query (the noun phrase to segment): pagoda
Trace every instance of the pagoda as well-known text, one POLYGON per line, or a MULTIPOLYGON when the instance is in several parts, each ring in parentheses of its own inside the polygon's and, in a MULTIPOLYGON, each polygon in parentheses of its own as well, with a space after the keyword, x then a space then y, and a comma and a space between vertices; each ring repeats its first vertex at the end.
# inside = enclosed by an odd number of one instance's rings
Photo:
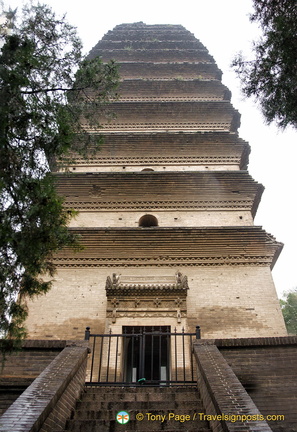
POLYGON ((112 102, 109 108, 115 115, 112 119, 100 118, 101 129, 89 130, 94 134, 101 134, 105 137, 101 150, 87 160, 77 157, 71 173, 57 172, 58 190, 65 198, 65 206, 79 211, 68 229, 79 235, 84 249, 78 252, 65 249, 54 258, 58 271, 50 293, 29 302, 28 333, 30 339, 81 339, 86 325, 96 333, 122 333, 132 327, 147 328, 157 325, 165 329, 191 332, 200 324, 203 339, 226 338, 284 336, 286 331, 271 273, 282 247, 272 236, 252 223, 264 188, 247 173, 249 145, 237 135, 241 117, 230 103, 231 92, 221 82, 221 72, 207 50, 195 36, 180 25, 147 25, 141 22, 120 25, 109 31, 91 51, 89 57, 101 56, 104 62, 113 59, 118 63, 121 79, 118 99, 112 102))

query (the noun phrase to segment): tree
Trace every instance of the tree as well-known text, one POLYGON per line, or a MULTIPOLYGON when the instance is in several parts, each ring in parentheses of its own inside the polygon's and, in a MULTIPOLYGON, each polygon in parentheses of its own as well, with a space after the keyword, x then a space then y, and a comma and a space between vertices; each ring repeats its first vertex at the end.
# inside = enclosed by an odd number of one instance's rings
POLYGON ((65 246, 79 247, 78 239, 71 235, 67 229, 67 225, 74 212, 64 212, 62 198, 56 194, 54 176, 51 171, 62 163, 69 163, 73 152, 85 155, 100 144, 98 137, 87 133, 88 128, 98 122, 99 115, 108 115, 105 104, 114 97, 118 80, 117 67, 112 61, 104 65, 99 58, 87 60, 82 56, 81 43, 74 28, 65 21, 65 17, 59 19, 48 6, 38 4, 24 7, 20 22, 11 23, 12 11, 9 16, 10 20, 2 24, 0 62, 0 275, 0 330, 3 337, 2 346, 5 350, 15 347, 25 336, 24 321, 27 315, 25 303, 26 298, 47 292, 50 288, 55 269, 52 258, 56 252, 65 246), (12 31, 6 30, 13 26, 12 31))
POLYGON ((259 103, 265 118, 268 124, 275 121, 278 126, 283 129, 289 125, 297 128, 297 2, 290 0, 254 0, 254 13, 250 15, 250 20, 259 24, 262 31, 262 37, 253 44, 254 59, 246 60, 240 52, 231 63, 241 81, 243 93, 248 97, 254 97, 259 103))
POLYGON ((295 290, 286 293, 285 298, 284 300, 280 300, 282 310, 284 318, 288 333, 291 334, 297 334, 297 288, 293 289, 295 290))

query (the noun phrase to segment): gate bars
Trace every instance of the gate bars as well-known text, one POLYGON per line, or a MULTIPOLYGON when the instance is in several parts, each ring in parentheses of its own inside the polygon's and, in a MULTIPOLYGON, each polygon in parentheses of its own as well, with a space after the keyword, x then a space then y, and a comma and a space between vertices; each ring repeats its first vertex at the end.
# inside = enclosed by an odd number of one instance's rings
POLYGON ((153 326, 151 331, 146 331, 145 327, 136 327, 128 332, 120 334, 112 334, 110 330, 109 334, 91 334, 89 326, 85 329, 85 339, 90 341, 91 354, 88 362, 86 386, 109 385, 134 386, 139 385, 192 385, 196 383, 196 371, 194 367, 195 362, 192 350, 192 343, 194 339, 200 339, 200 327, 196 325, 196 333, 186 333, 183 328, 179 334, 175 328, 174 332, 164 331, 160 326, 158 331, 153 326))

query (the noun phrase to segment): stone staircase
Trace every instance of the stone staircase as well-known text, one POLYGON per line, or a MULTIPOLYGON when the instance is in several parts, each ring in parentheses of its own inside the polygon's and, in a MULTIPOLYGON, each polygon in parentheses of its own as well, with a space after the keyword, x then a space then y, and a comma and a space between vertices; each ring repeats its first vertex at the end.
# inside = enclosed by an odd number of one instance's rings
MULTIPOLYGON (((204 412, 198 391, 195 387, 181 387, 177 386, 169 387, 153 387, 144 386, 140 387, 106 387, 88 388, 77 403, 76 409, 71 418, 67 421, 66 430, 74 432, 100 432, 153 431, 166 431, 211 432, 207 421, 202 418, 204 412), (127 412, 131 420, 124 424, 116 422, 117 414, 122 411, 127 412)), ((121 417, 124 423, 126 418, 121 417)))

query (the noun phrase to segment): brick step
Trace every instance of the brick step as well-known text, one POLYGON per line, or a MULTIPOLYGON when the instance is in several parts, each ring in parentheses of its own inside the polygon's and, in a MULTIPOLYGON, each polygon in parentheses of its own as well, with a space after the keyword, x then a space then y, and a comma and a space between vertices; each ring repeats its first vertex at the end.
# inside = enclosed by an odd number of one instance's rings
POLYGON ((199 398, 194 396, 190 397, 176 394, 177 395, 169 395, 166 397, 159 395, 142 394, 138 395, 119 395, 115 394, 110 396, 109 397, 105 396, 101 398, 98 396, 94 398, 87 398, 82 400, 85 402, 90 402, 88 403, 95 402, 152 402, 156 403, 160 401, 166 401, 174 403, 175 402, 180 402, 188 400, 193 401, 199 402, 199 398))
POLYGON ((210 432, 207 422, 200 420, 199 413, 204 413, 198 391, 196 387, 177 386, 171 387, 148 387, 101 387, 87 388, 77 403, 76 408, 70 420, 68 420, 66 430, 70 432, 89 432, 146 431, 193 431, 210 432), (125 411, 129 413, 130 417, 130 421, 125 425, 119 424, 116 420, 116 416, 119 411, 125 411), (143 421, 137 420, 137 414, 143 414, 143 421))
POLYGON ((143 431, 148 431, 152 432, 157 431, 185 431, 189 432, 193 431, 198 432, 212 432, 208 427, 207 422, 197 420, 181 422, 173 420, 161 422, 144 420, 143 421, 131 420, 124 425, 120 424, 114 420, 108 421, 110 420, 68 420, 66 430, 72 432, 107 432, 114 431, 112 432, 143 431))
POLYGON ((179 408, 165 408, 159 407, 159 404, 152 407, 148 409, 139 409, 132 404, 128 406, 123 408, 120 404, 117 408, 110 410, 86 410, 88 411, 81 410, 75 411, 74 416, 72 420, 114 420, 118 412, 123 410, 128 412, 131 419, 135 419, 137 414, 142 413, 147 419, 151 415, 155 416, 160 414, 164 418, 169 418, 169 413, 173 420, 173 415, 177 416, 184 415, 189 415, 191 419, 195 418, 195 414, 199 417, 199 413, 203 413, 202 409, 195 407, 188 410, 186 406, 179 408))
POLYGON ((109 402, 114 401, 132 402, 136 401, 141 402, 152 402, 164 401, 164 400, 172 402, 178 401, 193 400, 198 402, 200 398, 195 395, 187 394, 188 395, 182 394, 170 394, 165 396, 161 395, 146 393, 148 394, 126 394, 102 395, 101 398, 98 394, 94 397, 89 396, 81 400, 88 402, 105 401, 109 402))
POLYGON ((120 401, 116 400, 112 401, 83 401, 85 400, 77 402, 76 411, 91 411, 106 410, 129 409, 132 405, 134 409, 143 410, 151 409, 155 408, 157 403, 158 408, 167 410, 178 409, 194 409, 198 410, 203 411, 202 404, 199 400, 167 401, 169 400, 153 401, 120 401))
POLYGON ((194 400, 199 401, 199 394, 196 388, 190 389, 178 388, 165 390, 160 388, 154 389, 150 388, 140 389, 136 388, 130 389, 122 389, 114 388, 114 390, 105 392, 101 389, 95 390, 97 389, 88 389, 86 393, 83 396, 81 400, 90 402, 93 401, 137 401, 169 401, 175 401, 194 400))
POLYGON ((196 385, 189 386, 189 385, 180 386, 178 385, 174 385, 169 387, 165 386, 150 386, 144 385, 142 386, 102 386, 86 387, 85 394, 89 394, 96 393, 94 394, 103 393, 101 394, 113 393, 119 391, 127 393, 146 393, 149 391, 152 393, 167 393, 178 392, 182 393, 193 392, 198 392, 196 385))

